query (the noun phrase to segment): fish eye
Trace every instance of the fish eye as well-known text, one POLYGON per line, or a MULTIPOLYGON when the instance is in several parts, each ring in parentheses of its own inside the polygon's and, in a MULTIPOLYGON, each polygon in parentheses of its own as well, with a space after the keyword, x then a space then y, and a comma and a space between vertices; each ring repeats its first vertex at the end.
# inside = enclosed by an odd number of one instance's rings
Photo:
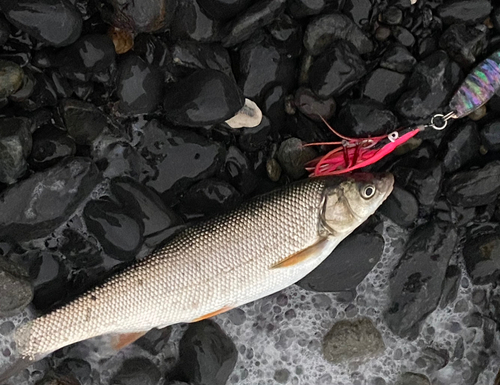
POLYGON ((364 199, 368 199, 374 196, 375 195, 376 189, 374 185, 368 184, 370 185, 365 185, 362 189, 361 194, 364 199))

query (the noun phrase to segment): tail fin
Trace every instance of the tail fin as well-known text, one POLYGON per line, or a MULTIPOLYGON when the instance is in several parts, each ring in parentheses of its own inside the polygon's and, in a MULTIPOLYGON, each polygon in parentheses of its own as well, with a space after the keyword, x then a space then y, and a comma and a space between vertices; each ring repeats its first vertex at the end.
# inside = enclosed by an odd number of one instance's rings
POLYGON ((12 379, 10 382, 8 380, 12 377, 33 364, 37 360, 32 360, 26 357, 18 357, 15 362, 11 365, 4 371, 1 371, 5 368, 0 368, 0 385, 15 385, 15 383, 12 379))

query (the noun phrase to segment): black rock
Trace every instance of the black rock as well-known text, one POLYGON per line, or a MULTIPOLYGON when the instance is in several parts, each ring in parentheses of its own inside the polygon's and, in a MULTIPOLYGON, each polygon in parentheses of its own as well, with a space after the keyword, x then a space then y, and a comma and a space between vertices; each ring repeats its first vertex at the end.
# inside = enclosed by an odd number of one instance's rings
POLYGON ((304 45, 310 54, 315 56, 324 52, 327 47, 331 45, 334 41, 341 40, 351 42, 360 54, 365 54, 371 52, 374 47, 372 42, 362 31, 348 16, 338 13, 323 15, 313 18, 309 23, 306 28, 304 39, 304 45))
POLYGON ((6 98, 17 91, 23 85, 24 77, 24 73, 22 68, 17 64, 11 61, 0 60, 0 100, 6 98))
POLYGON ((386 216, 400 226, 405 227, 411 226, 417 218, 418 214, 418 202, 414 195, 399 186, 394 186, 393 191, 379 209, 380 213, 386 216))
POLYGON ((277 83, 281 84, 287 88, 291 88, 291 84, 294 80, 294 69, 295 65, 294 60, 280 50, 275 41, 262 34, 258 39, 252 39, 242 45, 239 55, 239 69, 240 73, 238 83, 245 96, 259 105, 266 92, 270 90, 277 83))
POLYGON ((322 98, 327 98, 331 96, 338 96, 342 94, 359 81, 366 73, 365 64, 355 47, 350 42, 338 41, 328 51, 320 55, 314 62, 310 68, 309 73, 309 81, 312 89, 316 94, 322 98))
POLYGON ((3 192, 0 198, 0 237, 10 236, 13 240, 22 241, 42 237, 49 234, 67 220, 68 218, 93 189, 99 181, 99 177, 96 166, 88 159, 79 157, 71 157, 63 160, 55 166, 45 171, 34 174, 3 192))
POLYGON ((0 120, 0 183, 13 184, 27 171, 28 164, 26 160, 32 149, 32 137, 30 131, 30 121, 25 118, 4 118, 0 120))
POLYGON ((494 26, 497 32, 499 32, 500 30, 500 8, 496 7, 493 11, 490 16, 492 20, 494 26))
POLYGON ((418 336, 420 325, 431 312, 437 307, 442 291, 443 283, 450 258, 454 251, 457 240, 456 230, 449 224, 445 222, 430 222, 417 228, 412 234, 407 244, 404 254, 394 269, 389 279, 391 304, 384 316, 389 327, 396 335, 413 339, 418 336))
POLYGON ((382 23, 390 25, 398 25, 402 23, 403 19, 403 11, 399 8, 395 6, 390 6, 384 10, 380 15, 379 18, 382 23))
POLYGON ((204 179, 189 188, 182 197, 181 204, 181 211, 189 215, 198 214, 211 215, 233 209, 240 203, 241 197, 237 190, 230 184, 224 181, 215 179, 204 179))
POLYGON ((67 298, 68 292, 67 288, 68 282, 68 273, 64 265, 57 256, 48 252, 44 251, 34 258, 31 256, 30 276, 32 280, 35 292, 33 300, 33 305, 40 311, 44 312, 51 308, 57 302, 67 298))
POLYGON ((19 267, 5 259, 0 257, 0 317, 8 317, 16 314, 22 311, 33 299, 33 290, 28 274, 19 267))
POLYGON ((380 260, 384 247, 384 240, 378 233, 356 233, 346 238, 327 258, 320 266, 301 280, 296 283, 307 290, 311 290, 321 292, 337 292, 355 289, 357 286, 380 260))
MULTIPOLYGON (((138 180, 145 163, 144 159, 140 156, 135 148, 129 143, 121 139, 109 137, 101 137, 102 141, 99 141, 99 144, 93 148, 92 156, 105 178, 113 178, 119 176, 126 176, 138 180)), ((95 145, 97 141, 93 143, 95 145)))
POLYGON ((442 19, 443 23, 447 24, 462 23, 472 25, 483 22, 489 15, 492 9, 490 0, 455 0, 446 2, 438 8, 438 16, 442 19))
POLYGON ((475 285, 482 285, 496 282, 500 276, 500 237, 498 233, 493 233, 480 236, 466 241, 463 252, 464 257, 468 274, 475 285))
POLYGON ((395 71, 402 73, 407 73, 411 71, 416 64, 416 60, 411 54, 404 46, 396 44, 390 47, 384 54, 382 58, 380 63, 380 67, 395 71))
POLYGON ((386 134, 391 132, 398 127, 398 120, 391 111, 385 109, 383 105, 375 101, 367 99, 361 99, 357 100, 348 100, 339 113, 338 122, 334 127, 342 134, 351 137, 366 137, 386 134))
POLYGON ((292 0, 287 5, 289 14, 297 19, 303 18, 309 16, 320 14, 327 4, 327 1, 323 0, 292 0))
POLYGON ((286 50, 288 55, 295 57, 299 57, 302 52, 302 36, 303 38, 302 28, 298 21, 293 19, 286 14, 282 14, 273 22, 267 26, 267 30, 280 49, 286 50))
POLYGON ((392 104, 401 94, 408 78, 407 75, 381 68, 374 71, 367 77, 363 92, 364 96, 379 102, 386 104, 392 104))
POLYGON ((484 168, 460 172, 454 174, 445 181, 445 193, 447 198, 453 205, 466 207, 486 205, 495 201, 500 192, 500 161, 489 162, 484 168))
POLYGON ((161 100, 161 91, 163 80, 159 71, 154 67, 146 62, 138 56, 134 55, 130 55, 127 59, 120 63, 117 80, 117 94, 119 101, 117 106, 119 111, 124 114, 142 114, 155 111, 159 105, 161 100))
POLYGON ((155 365, 149 360, 145 358, 132 358, 124 361, 121 368, 114 376, 110 382, 110 385, 158 385, 160 380, 162 377, 161 373, 157 366, 155 365))
POLYGON ((169 85, 166 89, 164 98, 165 118, 176 125, 192 127, 197 127, 219 123, 221 123, 235 115, 244 106, 244 98, 242 92, 230 78, 221 72, 209 69, 196 71, 187 77, 169 85))
POLYGON ((231 61, 228 50, 227 50, 218 44, 202 44, 195 42, 184 40, 182 41, 177 41, 171 48, 172 61, 176 68, 183 70, 183 71, 197 69, 213 69, 224 73, 233 80, 234 77, 231 66, 231 61))
POLYGON ((437 51, 418 63, 414 68, 412 75, 407 86, 409 90, 404 93, 397 102, 395 106, 397 112, 409 119, 419 119, 428 118, 433 115, 438 107, 448 100, 458 84, 459 80, 460 69, 456 63, 450 61, 448 55, 443 51, 437 51))
POLYGON ((199 4, 210 17, 217 20, 222 20, 229 19, 237 15, 242 13, 252 2, 251 0, 198 0, 199 4))
POLYGON ((212 321, 206 320, 191 324, 181 339, 179 346, 180 362, 180 367, 189 381, 195 385, 216 385, 225 384, 233 370, 237 360, 238 354, 236 347, 229 337, 225 334, 217 324, 212 321))
POLYGON ((372 10, 373 6, 370 0, 347 0, 343 3, 339 1, 339 7, 343 6, 342 11, 350 17, 359 27, 363 27, 370 17, 372 10))
POLYGON ((211 42, 219 40, 219 23, 208 16, 197 1, 183 0, 177 0, 177 6, 174 18, 171 25, 171 31, 173 39, 191 39, 198 42, 211 42))
POLYGON ((99 249, 96 244, 75 231, 70 229, 65 229, 59 239, 59 250, 73 268, 82 269, 99 265, 103 262, 103 258, 99 249))
POLYGON ((136 34, 143 33, 148 33, 163 30, 169 26, 174 16, 177 0, 107 0, 97 3, 103 18, 117 28, 133 32, 136 34))
POLYGON ((107 118, 99 109, 92 104, 74 99, 68 99, 63 101, 61 105, 63 118, 69 135, 74 139, 77 144, 88 145, 102 133, 107 126, 107 118))
POLYGON ((110 37, 106 35, 91 34, 93 35, 86 35, 70 46, 59 52, 57 64, 59 67, 59 72, 69 79, 84 82, 91 80, 105 83, 109 81, 116 70, 115 53, 115 47, 110 37))
POLYGON ((0 16, 0 46, 3 46, 8 40, 11 32, 9 23, 2 17, 4 16, 0 16))
POLYGON ((56 369, 56 373, 63 376, 68 376, 70 375, 76 378, 81 384, 88 383, 91 379, 91 373, 92 369, 90 364, 82 359, 74 358, 67 358, 58 365, 56 369))
POLYGON ((241 128, 240 133, 239 139, 238 143, 240 148, 246 151, 256 151, 260 149, 264 148, 267 142, 268 136, 271 130, 271 125, 268 118, 264 115, 261 122, 258 126, 249 128, 250 127, 245 127, 241 128))
POLYGON ((125 213, 122 207, 111 201, 103 200, 92 200, 87 203, 83 212, 83 216, 88 230, 99 242, 106 253, 111 257, 118 260, 127 261, 133 260, 137 254, 143 242, 144 225, 136 219, 125 213))
POLYGON ((242 194, 247 195, 253 192, 257 186, 258 180, 253 171, 251 163, 245 155, 236 147, 230 146, 227 151, 224 163, 219 173, 219 176, 237 187, 242 194))
POLYGON ((463 24, 453 24, 442 34, 438 45, 447 52, 451 58, 460 64, 465 67, 469 67, 476 62, 476 57, 482 54, 488 43, 486 27, 481 29, 471 26, 470 27, 463 24))
POLYGON ((8 21, 18 28, 32 36, 36 39, 49 45, 59 47, 69 45, 76 41, 80 35, 82 28, 82 17, 75 6, 71 2, 63 0, 20 0, 16 1, 6 0, 0 0, 0 7, 8 21))
POLYGON ((222 165, 224 154, 223 148, 217 143, 208 140, 196 134, 183 130, 177 130, 170 128, 162 128, 157 120, 153 120, 144 127, 143 131, 144 135, 139 146, 140 153, 152 167, 152 171, 143 173, 141 181, 161 194, 169 190, 173 193, 180 191, 196 181, 212 176, 222 165))
POLYGON ((119 200, 123 207, 123 212, 127 212, 144 223, 144 229, 143 234, 145 237, 152 236, 169 228, 179 225, 181 221, 173 211, 166 207, 162 200, 154 191, 140 183, 130 178, 122 177, 111 179, 110 187, 111 193, 119 200))
POLYGON ((306 173, 305 166, 306 163, 312 160, 316 157, 316 151, 310 147, 304 147, 304 143, 298 138, 289 138, 281 143, 278 152, 278 159, 280 164, 287 173, 292 179, 298 179, 306 173))
POLYGON ((259 29, 269 24, 279 15, 284 11, 286 4, 286 0, 261 0, 256 2, 233 20, 228 28, 229 32, 227 36, 222 41, 223 47, 231 47, 246 40, 255 32, 259 29))
POLYGON ((441 154, 440 158, 442 159, 446 172, 453 172, 461 168, 473 159, 479 155, 480 139, 479 135, 477 131, 477 127, 474 122, 468 121, 458 127, 454 127, 446 141, 444 139, 440 150, 441 154))
POLYGON ((448 304, 452 302, 456 299, 458 292, 461 275, 461 269, 456 265, 450 265, 446 270, 442 293, 440 301, 440 308, 445 308, 448 304))
POLYGON ((54 165, 63 158, 70 156, 75 154, 76 148, 74 140, 67 135, 67 133, 52 125, 47 125, 39 128, 33 133, 33 144, 31 153, 29 157, 29 162, 35 169, 40 170, 54 165))
POLYGON ((312 120, 321 121, 321 117, 326 120, 330 119, 334 115, 336 108, 336 104, 334 98, 320 99, 314 94, 311 89, 303 87, 299 87, 295 93, 294 104, 302 113, 312 120))
POLYGON ((135 341, 134 344, 149 352, 150 354, 154 355, 158 355, 163 349, 167 345, 171 332, 171 327, 168 327, 160 329, 154 328, 149 331, 142 337, 135 341))
POLYGON ((407 47, 412 47, 415 43, 415 38, 412 33, 405 28, 398 26, 392 28, 392 33, 396 40, 398 42, 404 46, 407 47))
POLYGON ((26 88, 24 87, 14 94, 9 97, 13 100, 20 101, 19 105, 26 110, 33 111, 43 107, 53 107, 57 105, 58 96, 53 83, 49 77, 42 73, 34 74, 34 80, 32 85, 30 76, 27 76, 26 88))
POLYGON ((486 124, 480 132, 481 141, 488 151, 500 151, 500 121, 497 120, 490 123, 486 124))

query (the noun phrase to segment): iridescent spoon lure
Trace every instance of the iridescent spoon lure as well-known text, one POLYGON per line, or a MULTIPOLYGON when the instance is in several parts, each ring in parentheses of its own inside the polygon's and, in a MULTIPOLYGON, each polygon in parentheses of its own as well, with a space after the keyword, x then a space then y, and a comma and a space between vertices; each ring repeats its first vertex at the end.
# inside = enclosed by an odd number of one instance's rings
POLYGON ((446 114, 437 114, 432 117, 429 124, 404 129, 382 136, 367 138, 351 138, 339 134, 322 118, 323 122, 343 141, 337 142, 312 143, 305 146, 328 145, 338 146, 323 156, 317 158, 306 164, 306 168, 311 177, 329 175, 338 175, 362 168, 377 162, 424 129, 431 128, 438 130, 443 130, 451 119, 459 119, 468 115, 487 103, 500 88, 500 51, 497 51, 478 65, 474 69, 466 78, 452 98, 449 104, 450 112, 446 114))

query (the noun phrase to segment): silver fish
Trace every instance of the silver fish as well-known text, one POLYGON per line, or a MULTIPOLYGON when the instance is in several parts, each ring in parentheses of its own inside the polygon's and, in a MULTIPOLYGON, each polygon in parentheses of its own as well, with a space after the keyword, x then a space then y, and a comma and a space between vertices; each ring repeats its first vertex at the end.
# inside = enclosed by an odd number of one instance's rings
POLYGON ((394 177, 390 174, 360 174, 306 179, 253 199, 234 210, 183 230, 164 247, 147 258, 64 306, 21 326, 14 334, 19 356, 19 360, 0 377, 0 384, 20 369, 65 346, 100 335, 114 334, 122 337, 115 340, 117 349, 138 338, 151 329, 183 322, 196 322, 269 295, 292 285, 317 267, 336 247, 345 238, 375 212, 392 191, 394 177))

